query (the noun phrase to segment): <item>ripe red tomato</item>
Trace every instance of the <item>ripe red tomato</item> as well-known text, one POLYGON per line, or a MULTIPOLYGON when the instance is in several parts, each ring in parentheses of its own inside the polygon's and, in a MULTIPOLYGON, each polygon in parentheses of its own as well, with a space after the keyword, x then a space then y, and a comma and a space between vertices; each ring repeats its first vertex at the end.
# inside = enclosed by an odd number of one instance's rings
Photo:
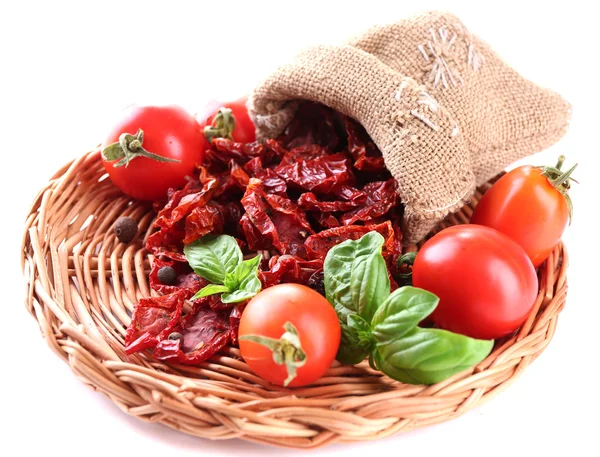
MULTIPOLYGON (((569 179, 558 185, 552 184, 548 176, 544 175, 542 169, 530 166, 522 166, 505 174, 486 192, 475 209, 470 222, 494 228, 510 237, 525 249, 534 266, 538 267, 549 255, 559 241, 569 221, 570 210, 567 192, 569 188, 569 179)), ((550 178, 558 179, 562 173, 559 169, 548 167, 550 171, 550 178)))
POLYGON ((247 98, 242 98, 231 102, 221 103, 213 101, 208 104, 201 114, 197 115, 197 120, 203 128, 208 143, 214 138, 218 137, 231 139, 236 142, 247 143, 256 141, 255 126, 251 119, 246 106, 247 98))
POLYGON ((286 332, 285 339, 296 331, 300 347, 285 343, 289 349, 278 348, 281 358, 287 350, 290 354, 290 361, 302 359, 302 352, 305 356, 304 362, 300 361, 296 374, 288 385, 294 387, 307 385, 318 379, 328 370, 336 356, 340 342, 341 330, 337 315, 331 304, 319 293, 303 285, 289 283, 277 285, 266 289, 255 296, 244 309, 239 326, 239 342, 241 355, 252 370, 262 378, 274 384, 284 385, 293 371, 287 368, 285 364, 277 364, 274 360, 274 351, 265 345, 255 341, 257 337, 267 338, 267 345, 276 346, 286 332))
POLYGON ((481 339, 496 339, 512 332, 522 325, 531 311, 538 292, 537 275, 524 250, 510 238, 494 229, 477 225, 459 225, 441 231, 426 242, 418 252, 412 270, 413 285, 431 292, 441 298, 438 306, 430 317, 437 326, 454 332, 481 339))
MULTIPOLYGON (((167 189, 182 187, 186 182, 186 176, 192 175, 196 165, 202 162, 204 151, 203 147, 204 137, 194 117, 178 106, 137 106, 128 110, 120 121, 114 125, 102 145, 104 166, 114 184, 131 197, 142 200, 158 200, 167 197, 167 189), (114 160, 106 160, 107 147, 118 142, 121 135, 128 132, 133 138, 140 129, 143 133, 142 150, 160 156, 151 158, 144 154, 133 157, 128 164, 119 165, 122 155, 114 160), (160 158, 173 160, 169 162, 158 161, 160 158)), ((133 152, 137 145, 131 140, 129 149, 133 152)), ((118 147, 116 151, 122 153, 122 148, 118 147)), ((114 155, 107 158, 115 159, 114 155)))

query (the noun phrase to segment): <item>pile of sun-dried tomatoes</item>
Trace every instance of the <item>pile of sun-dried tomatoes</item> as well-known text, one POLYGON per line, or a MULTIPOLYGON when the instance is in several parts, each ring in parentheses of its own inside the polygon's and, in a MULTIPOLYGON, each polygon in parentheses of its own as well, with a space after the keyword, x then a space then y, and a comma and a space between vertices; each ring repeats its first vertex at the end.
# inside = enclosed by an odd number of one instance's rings
MULTIPOLYGON (((196 300, 191 311, 183 315, 183 302, 208 283, 191 271, 183 253, 183 246, 207 234, 228 234, 234 236, 245 254, 252 257, 258 252, 263 255, 259 276, 264 288, 283 282, 293 282, 307 285, 323 293, 323 260, 331 247, 347 239, 357 239, 374 228, 386 239, 383 253, 391 273, 395 272, 396 261, 401 253, 401 229, 402 207, 397 192, 397 184, 385 167, 381 153, 358 123, 320 105, 307 103, 302 105, 282 136, 276 140, 243 144, 220 138, 214 139, 196 176, 182 189, 172 191, 166 204, 160 208, 154 226, 156 230, 148 239, 147 248, 156 256, 150 276, 151 288, 166 295, 141 300, 135 311, 126 339, 127 351, 131 353, 154 347, 154 357, 188 364, 201 362, 229 343, 237 344, 237 328, 244 304, 223 304, 217 294, 196 300), (179 275, 174 285, 164 285, 158 279, 158 269, 171 265, 179 275), (168 338, 174 334, 182 338, 168 338)), ((390 277, 394 289, 395 281, 390 277)))

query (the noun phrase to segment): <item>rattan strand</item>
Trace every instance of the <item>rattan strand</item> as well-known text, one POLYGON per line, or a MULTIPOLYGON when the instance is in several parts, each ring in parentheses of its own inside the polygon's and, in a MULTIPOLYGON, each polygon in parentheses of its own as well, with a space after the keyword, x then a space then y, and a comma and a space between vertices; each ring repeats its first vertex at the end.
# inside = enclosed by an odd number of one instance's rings
MULTIPOLYGON (((67 362, 80 380, 108 397, 124 412, 150 422, 158 422, 191 435, 212 439, 236 438, 294 448, 312 448, 342 441, 371 440, 451 419, 482 403, 512 383, 545 348, 554 334, 558 316, 565 303, 567 252, 560 243, 540 270, 540 289, 533 313, 516 335, 498 342, 492 354, 476 367, 433 386, 417 386, 398 383, 370 369, 366 363, 355 366, 333 365, 325 376, 309 387, 289 390, 270 385, 253 374, 240 358, 238 349, 231 346, 198 367, 167 364, 154 360, 147 355, 125 356, 123 349, 124 336, 135 301, 152 293, 147 279, 152 257, 143 247, 154 216, 149 205, 130 201, 107 180, 97 152, 91 152, 63 167, 39 193, 32 205, 23 238, 22 267, 27 284, 26 307, 37 321, 47 344, 67 362), (139 221, 139 234, 130 245, 119 243, 112 232, 112 224, 121 215, 131 215, 139 221)), ((469 205, 443 222, 441 227, 468 222, 471 212, 488 185, 478 190, 469 205)))

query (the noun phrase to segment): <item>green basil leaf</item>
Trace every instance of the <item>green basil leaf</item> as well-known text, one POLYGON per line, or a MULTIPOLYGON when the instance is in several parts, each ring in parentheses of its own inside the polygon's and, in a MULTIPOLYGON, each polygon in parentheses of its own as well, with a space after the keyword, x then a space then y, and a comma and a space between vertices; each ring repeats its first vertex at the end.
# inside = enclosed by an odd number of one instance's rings
POLYGON ((354 314, 352 314, 347 317, 347 323, 349 327, 355 330, 360 333, 369 335, 369 339, 372 339, 371 333, 372 333, 371 327, 367 321, 361 317, 354 314))
POLYGON ((394 291, 380 306, 373 317, 371 324, 373 328, 373 333, 375 338, 379 344, 386 344, 404 335, 418 325, 418 323, 434 311, 439 302, 439 298, 434 294, 425 290, 409 286, 405 286, 394 291))
POLYGON ((237 281, 238 285, 242 283, 245 278, 251 275, 256 273, 259 265, 263 256, 258 255, 253 258, 244 261, 238 264, 233 271, 232 275, 235 281, 237 281))
POLYGON ((355 314, 351 314, 347 316, 347 323, 341 324, 342 332, 341 342, 336 359, 345 364, 356 364, 361 362, 371 353, 375 346, 376 342, 373 337, 371 327, 366 320, 355 314))
POLYGON ((244 279, 239 286, 238 289, 228 293, 223 293, 220 300, 224 303, 235 303, 247 300, 255 296, 262 289, 262 285, 257 275, 256 269, 255 272, 244 279))
POLYGON ((336 358, 340 363, 352 365, 362 362, 369 354, 372 350, 370 346, 362 346, 358 330, 349 326, 349 325, 340 321, 341 329, 341 339, 340 344, 336 358))
POLYGON ((224 284, 226 286, 231 290, 235 290, 239 287, 239 282, 233 274, 234 273, 227 273, 225 277, 224 284))
POLYGON ((236 267, 243 259, 242 251, 234 238, 228 235, 207 235, 192 243, 184 246, 184 253, 188 262, 196 274, 208 280, 213 283, 223 284, 227 273, 232 273, 236 267))
POLYGON ((348 314, 357 314, 369 322, 378 307, 390 293, 390 285, 387 268, 381 252, 385 239, 377 232, 373 231, 366 234, 358 240, 348 240, 334 247, 328 252, 324 264, 324 282, 327 300, 335 307, 341 322, 346 322, 348 314))
POLYGON ((228 292, 231 290, 227 286, 223 285, 213 284, 209 284, 196 293, 190 300, 195 300, 203 297, 213 295, 219 293, 228 292))
POLYGON ((387 341, 378 345, 373 355, 376 366, 384 373, 392 378, 405 383, 416 384, 432 384, 440 382, 455 374, 465 370, 484 360, 491 351, 494 344, 494 340, 478 340, 462 335, 439 329, 424 329, 417 327, 393 341, 387 341))

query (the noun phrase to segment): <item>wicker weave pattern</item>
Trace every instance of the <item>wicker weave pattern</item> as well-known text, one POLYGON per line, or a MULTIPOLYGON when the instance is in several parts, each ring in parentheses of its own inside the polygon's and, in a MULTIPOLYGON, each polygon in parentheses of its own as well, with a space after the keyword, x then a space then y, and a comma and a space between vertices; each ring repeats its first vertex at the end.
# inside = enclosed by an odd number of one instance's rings
MULTIPOLYGON (((147 280, 151 257, 143 247, 153 216, 149 206, 126 198, 107 180, 97 152, 90 152, 59 170, 34 201, 27 221, 23 241, 22 266, 27 283, 26 307, 37 321, 49 346, 68 363, 80 380, 108 396, 124 412, 151 422, 159 422, 189 434, 212 439, 238 438, 289 447, 310 448, 341 441, 378 439, 395 433, 451 419, 480 404, 510 384, 542 352, 553 336, 559 313, 565 304, 567 254, 561 243, 540 270, 540 289, 534 311, 517 335, 498 342, 492 354, 478 366, 433 386, 403 385, 371 370, 366 363, 352 367, 335 365, 314 386, 290 390, 270 385, 250 372, 235 348, 229 348, 200 366, 167 365, 142 355, 126 356, 123 351, 124 333, 135 301, 152 293, 147 280), (131 215, 139 221, 139 236, 129 245, 118 243, 112 231, 112 223, 121 215, 131 215)), ((444 222, 442 226, 466 223, 485 186, 477 191, 470 204, 444 222)))

